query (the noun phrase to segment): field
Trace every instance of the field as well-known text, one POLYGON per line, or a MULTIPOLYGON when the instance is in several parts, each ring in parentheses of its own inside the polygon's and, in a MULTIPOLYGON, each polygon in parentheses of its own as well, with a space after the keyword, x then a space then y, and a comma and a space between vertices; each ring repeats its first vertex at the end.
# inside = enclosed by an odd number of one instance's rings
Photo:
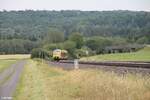
POLYGON ((54 67, 45 64, 40 61, 34 60, 29 60, 27 64, 21 77, 21 79, 14 96, 14 100, 101 100, 150 100, 150 77, 146 76, 136 75, 126 74, 128 75, 118 75, 114 73, 105 72, 98 70, 89 69, 83 70, 77 70, 67 71, 54 67))
POLYGON ((150 46, 148 46, 136 52, 128 53, 120 53, 110 54, 98 55, 89 57, 85 57, 80 59, 82 61, 150 61, 150 46))
POLYGON ((30 54, 15 54, 13 55, 0 55, 0 60, 3 59, 3 60, 6 59, 6 60, 11 59, 12 60, 13 59, 17 60, 22 59, 26 59, 30 58, 30 54))
POLYGON ((0 55, 0 73, 11 65, 19 60, 24 59, 26 59, 30 57, 30 55, 0 55))
POLYGON ((11 65, 17 61, 18 60, 0 60, 0 73, 11 65))

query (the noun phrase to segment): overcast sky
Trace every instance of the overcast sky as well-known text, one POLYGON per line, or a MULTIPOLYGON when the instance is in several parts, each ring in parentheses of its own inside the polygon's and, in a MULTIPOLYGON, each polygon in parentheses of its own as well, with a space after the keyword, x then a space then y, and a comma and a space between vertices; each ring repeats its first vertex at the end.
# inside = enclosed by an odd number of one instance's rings
POLYGON ((150 0, 0 0, 0 10, 32 10, 30 9, 37 10, 79 10, 90 11, 97 10, 101 11, 106 10, 126 10, 143 11, 150 11, 150 0))

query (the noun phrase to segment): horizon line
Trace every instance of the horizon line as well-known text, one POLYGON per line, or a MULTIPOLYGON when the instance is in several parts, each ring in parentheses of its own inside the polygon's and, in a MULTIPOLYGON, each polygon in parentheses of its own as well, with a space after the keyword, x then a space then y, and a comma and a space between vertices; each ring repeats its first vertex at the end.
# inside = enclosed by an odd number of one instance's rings
POLYGON ((59 10, 51 9, 16 9, 18 10, 14 9, 10 10, 6 9, 8 10, 4 9, 0 9, 0 12, 5 12, 5 11, 9 12, 14 11, 59 11, 57 12, 62 11, 88 11, 86 12, 90 11, 88 12, 93 11, 101 12, 106 11, 125 11, 138 12, 150 12, 149 10, 131 10, 125 9, 127 10, 123 9, 125 10, 120 9, 116 10, 117 9, 111 10, 82 10, 78 9, 80 10, 76 9, 63 9, 59 10))

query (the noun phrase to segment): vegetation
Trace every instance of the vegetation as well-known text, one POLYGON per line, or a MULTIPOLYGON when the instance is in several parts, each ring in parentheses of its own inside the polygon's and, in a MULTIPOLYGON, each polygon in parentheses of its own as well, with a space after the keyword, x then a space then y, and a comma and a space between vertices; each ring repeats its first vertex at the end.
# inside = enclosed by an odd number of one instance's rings
POLYGON ((81 58, 82 61, 150 61, 150 47, 148 46, 136 52, 128 53, 120 53, 110 54, 98 55, 89 57, 81 58))
POLYGON ((0 55, 0 60, 15 60, 28 59, 30 58, 30 54, 14 54, 12 55, 0 55))
POLYGON ((29 40, 14 39, 10 39, 12 40, 0 40, 0 54, 23 54, 30 53, 32 49, 37 47, 37 43, 33 42, 29 40))
POLYGON ((36 11, 29 10, 25 11, 4 11, 0 12, 0 19, 1 31, 0 29, 1 35, 1 39, 10 39, 15 38, 28 39, 32 41, 42 39, 49 30, 51 28, 59 31, 65 33, 65 37, 74 32, 84 33, 83 34, 83 35, 88 36, 98 35, 105 36, 110 36, 119 35, 126 36, 130 38, 130 41, 135 39, 139 39, 142 36, 148 35, 149 37, 149 30, 150 24, 149 26, 150 18, 150 13, 148 12, 143 12, 123 11, 105 11, 101 12, 97 11, 36 11))
MULTIPOLYGON (((80 49, 85 45, 89 48, 93 50, 97 54, 102 53, 104 48, 104 47, 114 45, 120 44, 121 45, 125 43, 128 44, 136 43, 143 44, 150 44, 150 12, 144 12, 122 11, 67 11, 37 11, 28 10, 24 11, 0 11, 0 54, 11 54, 18 53, 20 54, 31 53, 33 48, 42 48, 46 45, 66 43, 63 44, 69 45, 74 42, 76 46, 75 47, 76 49, 80 49)), ((74 55, 70 49, 70 55, 74 55)))
POLYGON ((41 58, 45 59, 49 58, 49 54, 46 50, 39 48, 35 49, 33 49, 31 54, 31 58, 41 58))
POLYGON ((118 37, 107 37, 95 36, 86 38, 84 37, 79 33, 74 33, 70 35, 68 39, 63 42, 59 43, 54 43, 46 44, 42 47, 46 50, 49 51, 51 56, 53 50, 56 49, 64 49, 68 51, 70 59, 71 58, 80 58, 86 56, 88 56, 96 54, 103 54, 108 53, 121 52, 119 53, 126 52, 133 52, 138 50, 142 48, 143 48, 144 45, 138 44, 129 44, 124 38, 118 37), (115 47, 115 51, 114 49, 115 47))
POLYGON ((11 66, 9 65, 11 65, 17 61, 18 60, 9 60, 11 59, 8 60, 4 59, 6 60, 2 59, 4 60, 0 59, 0 73, 9 67, 11 66))
MULTIPOLYGON (((111 39, 113 38, 104 37, 100 37, 96 36, 98 37, 95 36, 93 37, 91 37, 87 39, 85 43, 87 44, 85 45, 91 49, 91 50, 96 52, 98 54, 102 53, 106 50, 103 50, 108 46, 115 45, 117 44, 115 44, 118 39, 119 38, 115 38, 111 39)), ((122 40, 122 41, 117 42, 119 46, 119 44, 128 44, 125 42, 126 43, 122 43, 123 39, 122 40)))
POLYGON ((27 59, 30 58, 30 55, 0 55, 0 73, 9 67, 11 66, 9 65, 11 65, 18 61, 19 60, 23 59, 27 59))
POLYGON ((114 73, 104 72, 100 70, 91 70, 93 69, 79 70, 65 71, 51 66, 51 67, 39 61, 38 62, 36 61, 30 60, 26 66, 25 68, 16 92, 13 99, 16 100, 41 100, 45 99, 60 100, 99 100, 100 98, 104 100, 129 100, 127 99, 136 100, 149 100, 150 98, 150 80, 149 76, 133 75, 129 74, 125 75, 118 75, 114 73))
POLYGON ((43 42, 44 44, 55 43, 59 43, 64 41, 64 33, 54 28, 49 28, 49 30, 47 34, 46 33, 46 37, 45 35, 44 38, 43 42))
POLYGON ((81 49, 81 48, 84 44, 83 36, 79 33, 72 33, 69 38, 70 41, 74 41, 76 43, 76 47, 77 49, 81 49))
MULTIPOLYGON (((25 11, 0 11, 0 55, 0 65, 0 72, 7 68, 10 65, 21 59, 28 59, 31 52, 31 58, 40 58, 49 59, 52 55, 52 51, 55 49, 64 49, 68 51, 70 58, 77 58, 99 54, 101 55, 84 58, 80 60, 96 61, 107 60, 124 61, 128 60, 133 61, 150 61, 150 47, 147 47, 139 51, 132 53, 127 53, 105 54, 106 53, 113 53, 117 51, 111 52, 115 46, 120 49, 116 52, 128 52, 137 50, 146 44, 150 44, 150 12, 146 12, 122 11, 90 11, 37 11, 27 10, 25 11), (6 54, 21 54, 19 55, 4 55, 6 54), (136 44, 135 48, 133 44, 136 44)), ((26 65, 15 95, 14 96, 14 100, 43 100, 47 99, 56 100, 89 100, 93 99, 96 100, 102 99, 107 100, 125 100, 129 99, 138 100, 150 100, 150 78, 147 76, 133 75, 129 74, 125 75, 118 75, 114 73, 110 73, 97 70, 88 69, 84 70, 78 70, 66 71, 47 65, 39 60, 38 61, 32 60, 28 60, 28 64, 26 65)))

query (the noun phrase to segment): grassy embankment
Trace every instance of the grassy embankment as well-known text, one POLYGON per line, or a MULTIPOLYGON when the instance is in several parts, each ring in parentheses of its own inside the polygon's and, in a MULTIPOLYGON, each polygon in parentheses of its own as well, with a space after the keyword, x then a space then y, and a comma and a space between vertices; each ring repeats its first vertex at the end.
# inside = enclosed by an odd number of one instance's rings
POLYGON ((6 67, 8 67, 19 60, 24 59, 26 59, 30 57, 30 55, 0 55, 0 73, 4 70, 8 68, 6 67))
POLYGON ((150 61, 150 46, 148 46, 136 52, 128 53, 120 53, 110 54, 98 55, 89 57, 85 57, 80 59, 82 61, 150 61))
POLYGON ((64 70, 53 67, 49 67, 48 65, 40 63, 40 61, 36 62, 38 61, 29 60, 28 64, 26 65, 19 84, 18 85, 16 92, 14 96, 14 100, 150 100, 150 77, 146 76, 134 75, 129 74, 125 75, 120 75, 120 76, 114 73, 104 72, 100 70, 87 69, 85 70, 80 70, 64 71, 64 70))

